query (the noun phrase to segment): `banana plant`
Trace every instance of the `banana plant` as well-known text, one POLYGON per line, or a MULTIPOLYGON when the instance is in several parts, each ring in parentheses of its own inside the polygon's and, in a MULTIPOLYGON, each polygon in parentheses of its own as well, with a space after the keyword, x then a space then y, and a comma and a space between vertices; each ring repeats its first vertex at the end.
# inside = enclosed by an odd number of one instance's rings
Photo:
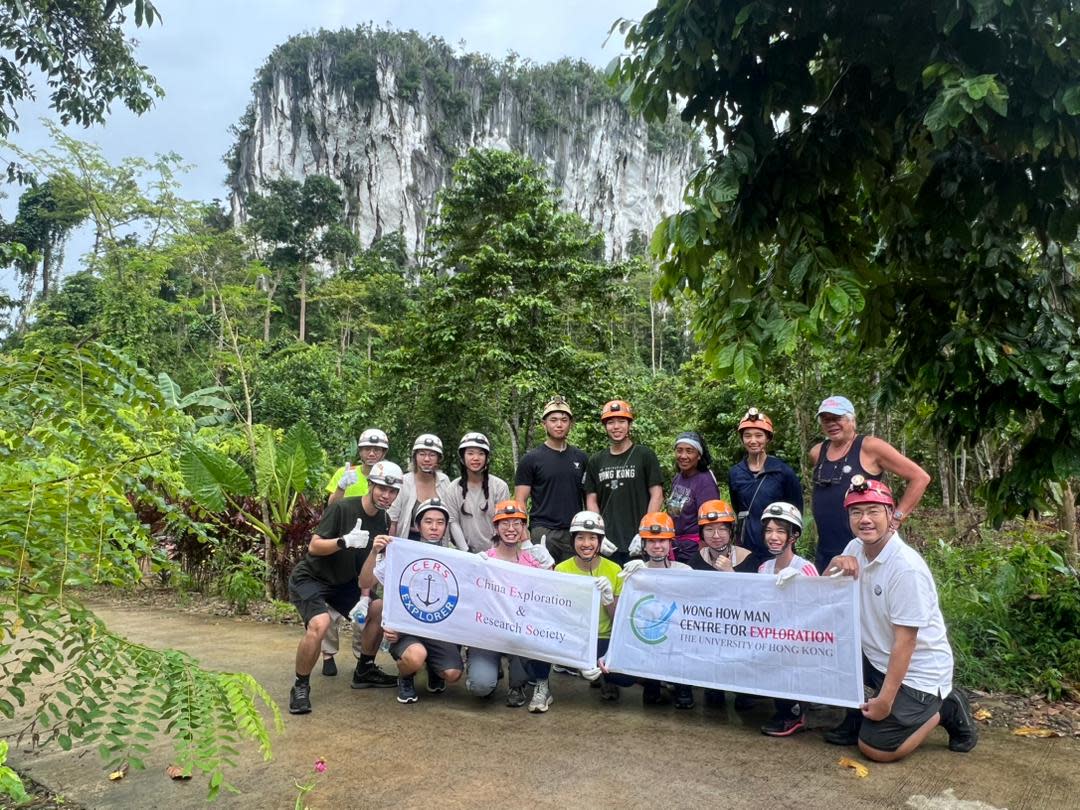
POLYGON ((223 397, 227 392, 225 388, 217 385, 201 388, 183 395, 179 386, 166 372, 160 372, 157 379, 158 387, 167 404, 185 413, 194 408, 208 409, 212 412, 194 418, 196 427, 202 427, 222 425, 231 421, 233 416, 233 405, 223 397))

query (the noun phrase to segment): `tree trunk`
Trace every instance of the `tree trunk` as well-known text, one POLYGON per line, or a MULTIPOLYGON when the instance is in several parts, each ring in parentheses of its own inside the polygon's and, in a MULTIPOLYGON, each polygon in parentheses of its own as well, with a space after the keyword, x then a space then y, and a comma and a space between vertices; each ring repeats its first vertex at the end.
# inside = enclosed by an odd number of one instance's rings
POLYGON ((515 414, 508 418, 505 423, 510 437, 511 450, 513 466, 516 471, 520 454, 519 428, 520 422, 518 415, 515 414))
POLYGON ((650 320, 650 341, 651 363, 652 373, 655 375, 657 371, 656 337, 655 332, 655 308, 654 303, 650 300, 649 304, 650 320))
POLYGON ((305 342, 306 332, 306 316, 307 294, 307 268, 304 264, 300 269, 300 286, 299 295, 300 305, 299 328, 298 338, 301 343, 305 342))
POLYGON ((1062 501, 1060 521, 1062 530, 1066 532, 1068 536, 1066 542, 1066 554, 1068 562, 1074 570, 1080 568, 1080 530, 1077 525, 1076 495, 1073 486, 1073 479, 1065 480, 1062 489, 1062 501))
POLYGON ((937 451, 938 473, 938 478, 942 493, 942 504, 945 509, 949 509, 952 504, 950 489, 950 481, 951 473, 949 461, 949 455, 945 447, 938 446, 937 451))

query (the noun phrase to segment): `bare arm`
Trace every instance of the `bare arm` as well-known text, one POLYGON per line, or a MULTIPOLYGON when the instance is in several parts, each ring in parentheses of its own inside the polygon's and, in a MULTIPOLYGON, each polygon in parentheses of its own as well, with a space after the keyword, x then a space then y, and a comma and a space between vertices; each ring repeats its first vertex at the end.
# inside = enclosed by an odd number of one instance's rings
POLYGON ((597 496, 595 493, 586 493, 585 506, 587 510, 599 513, 600 509, 597 496))
POLYGON ((391 541, 391 537, 386 535, 379 535, 374 538, 372 542, 372 548, 365 561, 360 573, 359 582, 361 589, 370 589, 374 587, 377 581, 374 572, 376 562, 379 555, 384 551, 386 547, 391 541))
POLYGON ((916 645, 918 628, 898 625, 893 625, 894 637, 884 681, 878 695, 868 701, 861 707, 863 715, 875 721, 881 720, 890 715, 894 701, 910 665, 911 658, 916 645))
POLYGON ((896 508, 907 515, 917 506, 931 481, 931 476, 920 466, 902 454, 888 443, 875 437, 867 436, 864 440, 863 449, 871 458, 874 465, 905 480, 906 486, 902 496, 896 508))
POLYGON ((647 510, 649 512, 654 512, 661 511, 661 509, 663 498, 663 485, 654 485, 649 488, 649 502, 647 510))
POLYGON ((308 552, 314 556, 328 556, 340 550, 338 543, 338 538, 324 538, 317 535, 313 534, 308 545, 308 552))
POLYGON ((514 489, 514 500, 519 504, 525 507, 529 506, 528 500, 531 494, 531 485, 517 485, 514 489))

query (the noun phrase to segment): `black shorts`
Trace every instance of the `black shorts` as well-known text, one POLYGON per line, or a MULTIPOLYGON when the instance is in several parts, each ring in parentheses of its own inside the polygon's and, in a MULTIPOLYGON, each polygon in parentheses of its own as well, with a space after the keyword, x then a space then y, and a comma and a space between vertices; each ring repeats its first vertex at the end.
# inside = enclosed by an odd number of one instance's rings
MULTIPOLYGON (((860 727, 859 738, 867 745, 878 750, 888 752, 896 751, 905 741, 928 721, 941 707, 942 699, 936 695, 924 692, 902 684, 893 703, 892 712, 881 721, 873 721, 864 717, 860 727)), ((874 668, 864 656, 863 661, 864 684, 878 691, 884 682, 884 674, 874 668)))
POLYGON ((465 669, 459 646, 448 642, 401 634, 397 641, 390 645, 390 652, 395 661, 400 659, 408 647, 414 644, 421 644, 427 652, 426 667, 440 674, 450 670, 460 670, 465 669))
POLYGON ((572 539, 568 530, 543 527, 534 525, 530 530, 530 539, 534 545, 539 545, 546 537, 546 547, 557 564, 574 556, 572 539))
POLYGON ((342 616, 347 616, 360 598, 360 587, 355 579, 343 584, 334 586, 314 579, 306 578, 298 580, 290 578, 289 585, 289 600, 297 608, 306 628, 309 622, 319 614, 328 612, 331 607, 342 616))

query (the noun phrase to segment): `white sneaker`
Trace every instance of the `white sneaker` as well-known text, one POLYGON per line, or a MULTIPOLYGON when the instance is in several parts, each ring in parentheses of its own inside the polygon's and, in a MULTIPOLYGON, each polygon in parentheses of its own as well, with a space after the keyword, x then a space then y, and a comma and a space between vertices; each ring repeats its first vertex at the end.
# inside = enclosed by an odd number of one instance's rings
POLYGON ((549 684, 547 679, 538 681, 535 688, 527 710, 532 713, 543 713, 548 710, 553 700, 549 690, 549 684))

